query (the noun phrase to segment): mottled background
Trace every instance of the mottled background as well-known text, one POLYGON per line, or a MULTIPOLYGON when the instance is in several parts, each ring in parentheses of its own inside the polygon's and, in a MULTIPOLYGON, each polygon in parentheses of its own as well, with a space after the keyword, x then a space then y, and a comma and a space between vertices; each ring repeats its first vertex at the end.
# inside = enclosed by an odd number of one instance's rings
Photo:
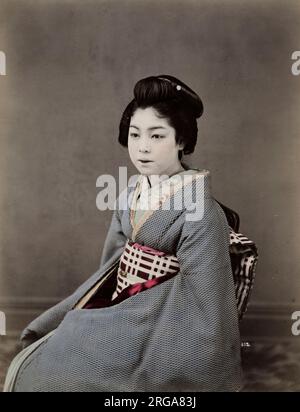
POLYGON ((170 74, 183 80, 199 93, 204 102, 205 112, 199 123, 199 139, 195 153, 184 160, 191 166, 211 170, 213 191, 216 198, 238 212, 241 218, 241 231, 256 242, 260 254, 256 282, 247 316, 242 326, 243 336, 253 340, 299 339, 291 335, 291 312, 300 309, 300 233, 299 229, 300 205, 299 167, 300 161, 300 78, 291 74, 291 52, 300 49, 300 8, 298 0, 231 1, 211 0, 153 0, 149 1, 93 0, 0 0, 0 49, 7 54, 7 75, 0 78, 0 309, 6 313, 8 332, 14 336, 32 318, 70 293, 98 268, 103 244, 111 217, 111 211, 100 212, 96 207, 96 180, 99 175, 108 173, 118 177, 118 166, 129 166, 129 175, 135 173, 125 149, 117 143, 118 125, 123 109, 132 97, 132 89, 136 81, 149 75, 170 74))

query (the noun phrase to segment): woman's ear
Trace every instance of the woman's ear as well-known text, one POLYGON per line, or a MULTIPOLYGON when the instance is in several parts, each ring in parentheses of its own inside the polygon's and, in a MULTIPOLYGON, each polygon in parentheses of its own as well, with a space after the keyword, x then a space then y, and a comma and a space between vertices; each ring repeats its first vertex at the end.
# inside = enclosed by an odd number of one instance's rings
POLYGON ((184 149, 185 145, 184 140, 183 142, 182 138, 178 138, 177 140, 176 138, 178 151, 180 151, 184 149))

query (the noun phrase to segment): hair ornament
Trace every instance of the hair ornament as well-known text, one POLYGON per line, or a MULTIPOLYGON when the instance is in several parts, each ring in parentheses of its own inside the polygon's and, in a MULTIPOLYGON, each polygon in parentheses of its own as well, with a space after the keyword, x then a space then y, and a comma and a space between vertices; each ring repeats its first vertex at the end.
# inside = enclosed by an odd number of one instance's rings
POLYGON ((162 76, 158 76, 157 78, 161 80, 169 82, 172 86, 176 88, 177 91, 182 91, 184 92, 194 99, 194 100, 198 98, 192 93, 184 87, 178 84, 177 84, 171 80, 162 76))

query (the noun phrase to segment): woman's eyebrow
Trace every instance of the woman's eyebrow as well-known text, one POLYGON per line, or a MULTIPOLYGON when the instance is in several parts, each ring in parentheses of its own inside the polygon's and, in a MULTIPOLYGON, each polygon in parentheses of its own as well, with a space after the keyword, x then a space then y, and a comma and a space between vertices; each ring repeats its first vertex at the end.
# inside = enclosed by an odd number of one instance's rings
MULTIPOLYGON (((150 127, 146 130, 164 129, 167 129, 163 126, 152 126, 154 127, 150 127)), ((140 128, 134 125, 130 125, 130 127, 133 127, 137 129, 138 131, 139 129, 140 128)))

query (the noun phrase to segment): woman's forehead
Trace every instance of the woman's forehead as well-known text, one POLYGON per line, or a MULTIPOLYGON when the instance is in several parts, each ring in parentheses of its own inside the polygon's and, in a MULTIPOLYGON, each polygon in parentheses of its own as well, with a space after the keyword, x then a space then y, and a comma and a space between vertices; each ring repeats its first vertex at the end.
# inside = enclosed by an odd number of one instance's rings
POLYGON ((146 109, 140 108, 136 109, 135 113, 131 116, 130 126, 133 127, 147 126, 152 127, 160 127, 169 128, 170 126, 168 120, 168 118, 160 116, 155 109, 151 107, 144 108, 146 109))

